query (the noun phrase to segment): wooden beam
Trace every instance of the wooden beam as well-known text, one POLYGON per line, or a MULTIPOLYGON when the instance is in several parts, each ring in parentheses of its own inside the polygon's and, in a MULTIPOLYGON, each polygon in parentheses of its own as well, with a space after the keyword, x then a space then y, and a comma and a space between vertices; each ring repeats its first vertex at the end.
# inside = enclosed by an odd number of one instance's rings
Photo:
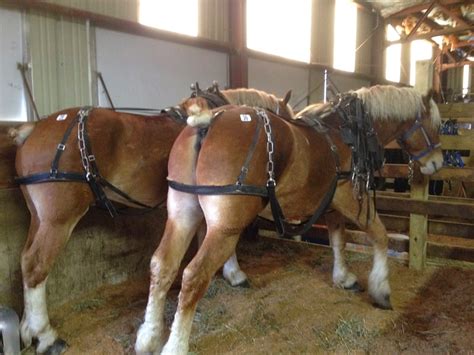
POLYGON ((436 3, 436 0, 433 0, 429 6, 426 11, 417 22, 415 26, 406 37, 406 40, 409 40, 415 34, 419 27, 425 20, 431 12, 433 9, 436 3))
POLYGON ((406 8, 391 15, 387 17, 387 20, 391 20, 396 18, 409 16, 409 15, 420 12, 426 9, 430 6, 430 3, 426 3, 418 5, 417 5, 406 8))
POLYGON ((246 0, 234 0, 229 2, 229 15, 230 33, 231 45, 233 50, 229 57, 229 66, 230 74, 229 83, 231 88, 248 87, 248 58, 246 46, 246 0))
POLYGON ((467 132, 467 134, 463 136, 459 135, 440 135, 440 141, 442 145, 442 149, 449 150, 474 150, 474 137, 467 132))
POLYGON ((474 262, 474 248, 465 247, 459 246, 454 246, 442 244, 437 243, 429 242, 427 248, 427 253, 430 258, 436 257, 441 258, 459 260, 471 262, 474 262))
MULTIPOLYGON (((467 181, 474 181, 474 168, 468 167, 460 168, 448 167, 444 167, 434 174, 430 176, 430 180, 436 181, 437 180, 467 181)), ((382 172, 381 176, 388 178, 407 178, 408 176, 409 169, 407 164, 385 164, 381 172, 382 172)), ((376 176, 380 176, 377 172, 376 176)))
MULTIPOLYGON (((428 214, 425 210, 418 213, 413 209, 409 208, 410 214, 409 239, 409 267, 417 270, 421 270, 424 268, 426 261, 426 245, 428 230, 428 214)), ((427 202, 428 196, 429 178, 418 171, 420 170, 415 170, 410 193, 410 201, 422 203, 427 202)))
MULTIPOLYGON (((431 234, 451 236, 467 239, 474 239, 474 223, 456 221, 456 222, 444 220, 439 218, 428 218, 428 233, 431 234)), ((410 217, 383 213, 378 213, 387 230, 392 232, 405 233, 409 231, 409 218, 410 217)))
POLYGON ((474 47, 474 40, 468 40, 466 41, 460 41, 452 45, 453 48, 470 47, 474 47))
POLYGON ((465 219, 472 220, 474 215, 474 203, 450 202, 446 202, 435 200, 436 201, 429 200, 411 199, 399 197, 377 196, 377 208, 384 211, 405 212, 410 212, 418 214, 423 214, 450 217, 464 218, 465 219))
POLYGON ((441 66, 441 71, 444 71, 450 69, 459 67, 463 67, 465 65, 472 66, 470 67, 474 66, 474 61, 465 60, 463 61, 458 62, 454 63, 444 64, 441 66))
MULTIPOLYGON (((452 118, 456 119, 461 118, 470 118, 473 120, 470 122, 474 123, 474 103, 450 103, 446 104, 437 104, 441 117, 445 119, 452 118)), ((463 119, 462 122, 466 122, 463 119)))
POLYGON ((455 13, 443 5, 441 4, 437 4, 437 8, 438 8, 443 12, 457 22, 457 26, 467 26, 469 25, 465 20, 460 17, 455 13))
POLYGON ((429 33, 415 35, 408 40, 409 39, 401 39, 393 41, 387 41, 386 44, 387 46, 395 44, 404 43, 416 40, 426 39, 430 39, 434 37, 439 36, 459 33, 467 31, 472 31, 474 30, 474 26, 457 26, 459 27, 451 28, 446 28, 442 30, 438 30, 427 32, 429 33))

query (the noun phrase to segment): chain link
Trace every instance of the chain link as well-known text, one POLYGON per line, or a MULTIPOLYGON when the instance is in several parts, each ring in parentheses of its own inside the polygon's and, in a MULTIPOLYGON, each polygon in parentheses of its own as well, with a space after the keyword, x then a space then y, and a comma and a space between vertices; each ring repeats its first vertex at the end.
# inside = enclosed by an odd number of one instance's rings
POLYGON ((85 139, 85 119, 87 118, 90 111, 90 107, 85 109, 81 109, 78 113, 79 117, 78 124, 78 144, 81 156, 81 161, 86 174, 87 181, 89 181, 92 176, 95 176, 91 173, 90 162, 95 160, 95 155, 89 155, 88 157, 85 139))
POLYGON ((412 181, 413 183, 414 171, 414 160, 410 158, 408 165, 408 183, 411 187, 412 181))
POLYGON ((267 143, 266 147, 268 156, 267 167, 268 176, 267 185, 271 184, 276 187, 276 185, 274 170, 274 162, 273 158, 274 150, 274 145, 272 137, 272 130, 269 118, 265 110, 259 108, 255 108, 257 115, 262 119, 264 124, 264 128, 267 138, 267 143))

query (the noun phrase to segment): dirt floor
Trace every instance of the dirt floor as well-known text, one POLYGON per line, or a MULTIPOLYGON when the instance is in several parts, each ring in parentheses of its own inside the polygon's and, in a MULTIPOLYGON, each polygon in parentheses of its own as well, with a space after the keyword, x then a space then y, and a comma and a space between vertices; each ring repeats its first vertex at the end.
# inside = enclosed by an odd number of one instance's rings
MULTIPOLYGON (((425 272, 415 272, 396 260, 390 260, 390 278, 394 311, 388 311, 374 308, 366 292, 354 293, 333 287, 331 280, 332 254, 329 249, 294 243, 274 241, 263 238, 258 241, 241 241, 238 252, 242 268, 249 275, 251 288, 231 288, 219 275, 214 280, 204 299, 200 302, 191 337, 190 350, 193 354, 289 354, 338 352, 411 353, 466 353, 474 351, 474 269, 454 267, 429 267, 425 272)), ((148 283, 145 279, 102 289, 51 311, 52 323, 70 346, 67 354, 132 354, 137 328, 142 321, 147 298, 148 283)), ((366 288, 371 263, 370 254, 348 253, 349 265, 366 288)), ((170 325, 175 310, 178 290, 173 289, 167 305, 166 317, 170 325)))

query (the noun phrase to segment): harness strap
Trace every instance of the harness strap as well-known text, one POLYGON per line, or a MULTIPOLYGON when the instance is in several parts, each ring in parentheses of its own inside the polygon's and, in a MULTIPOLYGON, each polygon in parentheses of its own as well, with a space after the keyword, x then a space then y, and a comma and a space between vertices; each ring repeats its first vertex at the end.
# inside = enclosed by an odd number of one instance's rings
POLYGON ((52 182, 75 182, 88 183, 95 197, 98 207, 107 209, 113 218, 119 213, 124 213, 124 209, 117 209, 113 203, 108 199, 104 191, 104 187, 108 188, 125 199, 129 202, 139 207, 151 210, 159 206, 149 206, 138 201, 132 198, 105 179, 101 177, 92 151, 90 141, 85 124, 89 115, 93 107, 83 107, 78 112, 74 120, 72 120, 65 132, 61 141, 57 147, 56 153, 51 165, 50 172, 37 173, 15 178, 15 181, 19 184, 32 184, 52 182), (87 159, 88 168, 85 173, 67 172, 58 171, 59 162, 63 152, 66 148, 66 143, 69 138, 76 123, 81 124, 83 128, 82 139, 79 135, 79 127, 78 130, 78 140, 83 139, 84 159, 87 159))
POLYGON ((49 182, 87 182, 85 175, 81 173, 65 172, 58 172, 53 176, 49 172, 40 173, 32 174, 21 177, 16 177, 15 180, 18 184, 33 184, 49 182))
POLYGON ((60 143, 58 144, 55 156, 52 162, 50 171, 50 175, 52 179, 56 179, 55 178, 58 173, 58 169, 59 161, 62 155, 66 148, 66 143, 75 125, 78 121, 80 116, 78 112, 74 120, 71 120, 71 121, 66 130, 60 143))
POLYGON ((168 180, 169 186, 174 189, 182 192, 200 195, 249 195, 263 197, 265 198, 268 197, 267 187, 261 186, 257 186, 242 184, 238 184, 222 185, 218 186, 214 185, 193 185, 181 183, 173 180, 168 180))
POLYGON ((269 195, 272 214, 278 234, 282 237, 289 237, 306 233, 314 224, 326 210, 330 204, 334 196, 337 187, 338 177, 336 176, 331 183, 331 185, 320 204, 311 217, 304 223, 297 225, 293 225, 286 222, 282 212, 282 210, 276 197, 274 186, 269 186, 267 187, 269 195))
POLYGON ((255 151, 262 126, 262 122, 261 120, 257 120, 257 127, 254 134, 250 148, 245 161, 241 169, 241 171, 237 179, 237 184, 242 185, 246 177, 249 170, 248 168, 255 151))

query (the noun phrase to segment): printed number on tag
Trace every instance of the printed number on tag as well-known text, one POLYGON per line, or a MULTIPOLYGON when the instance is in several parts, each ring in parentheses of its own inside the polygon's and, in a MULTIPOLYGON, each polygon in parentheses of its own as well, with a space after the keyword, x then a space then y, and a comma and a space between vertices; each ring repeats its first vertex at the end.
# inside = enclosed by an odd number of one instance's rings
POLYGON ((250 115, 248 114, 241 114, 240 117, 242 122, 250 122, 252 120, 250 115))
POLYGON ((58 121, 62 121, 66 119, 67 118, 67 114, 61 114, 57 116, 56 120, 58 121))

